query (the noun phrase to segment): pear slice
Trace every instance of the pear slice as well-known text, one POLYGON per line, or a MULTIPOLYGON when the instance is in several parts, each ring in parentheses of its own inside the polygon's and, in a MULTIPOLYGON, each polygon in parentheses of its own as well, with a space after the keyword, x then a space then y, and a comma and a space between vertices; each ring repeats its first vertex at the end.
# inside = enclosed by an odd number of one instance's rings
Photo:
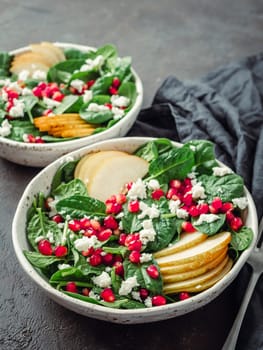
POLYGON ((51 66, 54 65, 60 61, 57 56, 55 52, 49 47, 45 47, 44 45, 40 44, 31 44, 30 47, 31 51, 40 55, 45 58, 45 59, 51 66))
POLYGON ((195 232, 193 233, 185 233, 181 234, 180 239, 179 241, 172 245, 155 253, 154 256, 156 258, 169 255, 186 249, 196 245, 197 244, 207 239, 207 235, 204 234, 200 232, 195 232))
POLYGON ((189 263, 194 262, 198 263, 199 261, 200 266, 207 262, 212 260, 218 253, 219 250, 221 250, 229 244, 231 240, 231 233, 225 231, 209 237, 204 241, 192 247, 179 252, 156 259, 158 264, 160 267, 165 266, 170 266, 189 263))
POLYGON ((88 154, 82 157, 75 168, 74 177, 79 179, 83 181, 87 185, 90 180, 92 176, 94 171, 99 164, 103 161, 110 158, 117 156, 125 156, 129 155, 125 152, 119 151, 100 151, 100 152, 88 154))
POLYGON ((90 196, 100 200, 104 201, 112 195, 120 193, 126 183, 136 180, 143 177, 147 174, 149 165, 147 161, 137 156, 133 155, 129 155, 125 156, 117 156, 103 161, 94 171, 93 176, 89 179, 89 183, 87 184, 88 192, 90 196))
POLYGON ((190 292, 197 293, 207 289, 211 287, 225 276, 230 270, 232 268, 233 262, 227 255, 226 258, 215 268, 209 271, 204 274, 185 281, 177 282, 164 285, 163 292, 166 294, 172 294, 182 292, 190 292))
POLYGON ((53 44, 50 42, 41 42, 41 45, 48 50, 50 50, 56 55, 58 62, 63 61, 65 60, 65 56, 63 50, 57 46, 53 44))
MULTIPOLYGON (((222 262, 225 258, 227 254, 227 250, 223 250, 225 251, 222 253, 214 259, 202 266, 192 270, 184 272, 173 274, 171 274, 163 275, 163 280, 164 284, 168 284, 174 282, 182 281, 190 279, 201 275, 205 273, 214 268, 222 262)), ((162 270, 161 268, 161 272, 162 274, 162 270)))
POLYGON ((13 64, 10 69, 10 71, 14 74, 18 74, 23 71, 27 71, 30 73, 28 74, 33 74, 36 70, 40 70, 41 71, 46 72, 49 70, 49 66, 48 65, 41 62, 18 62, 17 64, 13 64))

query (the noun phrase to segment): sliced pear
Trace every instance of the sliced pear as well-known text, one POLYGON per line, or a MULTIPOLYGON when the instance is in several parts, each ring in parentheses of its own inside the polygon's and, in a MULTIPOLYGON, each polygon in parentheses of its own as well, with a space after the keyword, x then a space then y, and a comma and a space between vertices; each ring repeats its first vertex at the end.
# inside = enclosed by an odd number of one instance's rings
POLYGON ((58 62, 60 61, 64 61, 65 60, 65 56, 63 50, 55 45, 49 42, 41 42, 41 45, 45 48, 51 51, 56 55, 58 62))
MULTIPOLYGON (((221 254, 217 257, 206 264, 202 266, 192 270, 184 272, 173 274, 169 274, 163 275, 163 280, 164 284, 187 280, 201 275, 214 268, 218 265, 225 259, 227 253, 226 249, 223 254, 221 254)), ((161 268, 161 272, 162 274, 162 270, 161 268)))
POLYGON ((228 232, 222 232, 208 238, 204 241, 188 249, 162 257, 156 259, 160 267, 165 266, 170 266, 189 263, 194 262, 199 262, 200 266, 207 262, 212 260, 218 253, 219 250, 221 250, 229 244, 231 239, 231 234, 228 232))
POLYGON ((179 241, 172 245, 155 253, 154 256, 156 258, 169 255, 186 249, 196 245, 197 244, 207 239, 207 235, 204 234, 200 232, 195 232, 193 233, 185 233, 181 234, 180 239, 179 241))
POLYGON ((40 55, 45 58, 45 59, 51 66, 54 65, 60 61, 54 51, 48 47, 46 47, 41 44, 32 44, 31 43, 30 48, 32 52, 40 55))
POLYGON ((181 264, 172 266, 162 266, 161 268, 161 272, 163 276, 176 274, 188 272, 202 267, 221 256, 225 256, 228 250, 228 246, 224 247, 212 256, 211 255, 210 260, 208 259, 202 261, 198 260, 193 261, 185 264, 181 264))
POLYGON ((46 72, 49 70, 49 66, 41 62, 33 62, 35 63, 29 62, 20 62, 16 64, 11 66, 10 70, 13 74, 17 74, 17 75, 21 72, 26 70, 27 71, 31 74, 37 70, 44 71, 42 72, 46 72))
POLYGON ((125 156, 119 156, 115 157, 105 160, 98 166, 96 168, 87 186, 89 195, 99 200, 104 201, 112 195, 115 194, 120 193, 124 185, 129 182, 134 181, 145 176, 148 171, 149 165, 147 161, 137 156, 133 155, 129 155, 125 156))
POLYGON ((83 181, 87 185, 90 180, 90 179, 93 175, 93 173, 97 166, 103 161, 110 158, 117 156, 125 156, 129 155, 125 152, 119 151, 101 151, 96 153, 88 154, 81 159, 77 165, 75 170, 74 177, 79 179, 83 181))
POLYGON ((197 293, 207 289, 212 286, 220 280, 229 272, 233 265, 233 261, 227 256, 217 267, 211 270, 200 276, 184 281, 167 284, 164 285, 163 292, 166 294, 172 294, 182 292, 190 292, 197 293))

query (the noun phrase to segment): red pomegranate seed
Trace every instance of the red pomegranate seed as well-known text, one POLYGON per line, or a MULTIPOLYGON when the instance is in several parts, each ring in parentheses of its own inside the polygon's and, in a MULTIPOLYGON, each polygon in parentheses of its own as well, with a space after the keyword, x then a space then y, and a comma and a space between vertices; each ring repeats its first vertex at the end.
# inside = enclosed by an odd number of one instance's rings
POLYGON ((233 213, 231 212, 233 211, 227 211, 226 214, 226 218, 227 222, 229 222, 230 223, 235 217, 233 213))
POLYGON ((52 217, 52 221, 56 222, 57 223, 62 223, 64 220, 62 216, 58 214, 57 214, 52 217))
POLYGON ((221 198, 217 197, 215 197, 212 201, 211 205, 216 209, 219 210, 222 208, 222 203, 223 205, 221 198))
POLYGON ((88 88, 89 88, 94 85, 95 81, 96 80, 89 80, 87 83, 88 88))
POLYGON ((184 221, 182 224, 182 229, 184 232, 191 233, 195 232, 196 230, 193 226, 189 221, 184 221))
POLYGON ((149 265, 146 269, 147 274, 151 277, 151 278, 156 279, 159 277, 159 273, 158 269, 156 265, 149 265))
POLYGON ((124 274, 124 270, 123 263, 119 261, 115 261, 113 265, 115 270, 115 273, 120 276, 123 276, 124 274))
POLYGON ((102 262, 102 258, 100 254, 97 254, 95 253, 91 255, 89 259, 89 262, 91 266, 96 266, 101 264, 102 262))
POLYGON ((115 87, 111 86, 110 86, 108 92, 109 90, 109 94, 113 95, 117 95, 118 93, 118 91, 115 87))
POLYGON ((113 230, 117 229, 119 225, 118 224, 117 220, 114 217, 110 216, 106 216, 108 217, 104 218, 104 222, 103 223, 105 227, 113 230))
POLYGON ((110 103, 105 103, 104 105, 107 107, 111 110, 112 108, 112 104, 110 103))
POLYGON ((200 215, 199 210, 197 206, 194 205, 190 207, 188 211, 190 216, 195 217, 199 215, 200 215))
POLYGON ((197 205, 198 210, 200 215, 203 214, 207 214, 209 211, 209 207, 207 203, 201 203, 197 205))
POLYGON ((104 301, 109 302, 114 302, 115 300, 115 296, 111 288, 105 288, 100 294, 101 297, 104 301))
POLYGON ((107 203, 106 206, 106 213, 109 214, 118 214, 122 209, 122 205, 121 205, 117 203, 107 203))
POLYGON ((44 110, 43 114, 44 116, 48 116, 49 114, 53 113, 52 109, 48 109, 44 110))
POLYGON ((170 188, 167 193, 166 196, 167 199, 177 200, 181 198, 179 197, 177 189, 173 188, 170 188))
POLYGON ((192 187, 191 179, 189 178, 185 178, 183 182, 184 185, 187 186, 191 186, 192 187))
POLYGON ((38 249, 41 254, 49 256, 50 255, 52 255, 53 251, 51 244, 48 240, 44 239, 42 239, 38 244, 38 249))
POLYGON ((221 212, 225 213, 229 211, 232 211, 234 209, 234 205, 230 202, 227 202, 223 203, 221 208, 221 212))
POLYGON ((90 237, 96 235, 97 235, 97 231, 92 228, 89 228, 84 231, 83 236, 90 237))
POLYGON ((119 237, 118 243, 121 245, 125 245, 125 243, 127 235, 123 233, 121 233, 119 237))
POLYGON ((58 102, 60 102, 64 99, 65 95, 59 91, 57 91, 53 93, 52 98, 54 100, 58 102))
POLYGON ((135 213, 139 211, 140 209, 140 205, 138 200, 132 200, 134 201, 130 201, 128 204, 128 209, 131 213, 135 213))
POLYGON ((155 295, 157 296, 153 296, 152 299, 152 305, 155 306, 161 306, 166 304, 166 298, 160 295, 155 295))
POLYGON ((78 292, 76 283, 74 282, 68 282, 66 285, 66 290, 67 292, 76 293, 78 292))
POLYGON ((117 89, 120 85, 121 83, 120 79, 116 77, 114 78, 113 79, 112 86, 117 89))
POLYGON ((161 189, 157 189, 153 191, 151 195, 152 199, 157 200, 158 200, 162 197, 164 196, 164 191, 161 189))
POLYGON ((36 88, 35 86, 32 90, 33 95, 39 98, 43 97, 42 96, 42 90, 38 85, 36 88))
POLYGON ((105 202, 106 204, 111 203, 116 203, 116 197, 117 196, 113 195, 107 199, 106 200, 105 202))
POLYGON ((209 206, 209 212, 212 214, 216 214, 220 211, 211 204, 209 206))
POLYGON ((67 255, 68 251, 67 247, 65 246, 60 245, 58 246, 54 249, 55 256, 58 257, 62 257, 67 255))
POLYGON ((75 220, 70 220, 68 224, 69 229, 73 231, 74 232, 78 231, 82 228, 81 227, 79 220, 73 219, 75 220))
POLYGON ((139 251, 134 250, 133 252, 132 250, 129 256, 129 260, 133 263, 139 263, 140 261, 140 259, 141 255, 139 251))
POLYGON ((40 82, 37 87, 42 90, 45 90, 47 87, 48 86, 47 83, 43 82, 40 82))
POLYGON ((112 234, 112 230, 110 229, 105 229, 97 233, 98 240, 103 241, 105 241, 109 239, 112 234))
POLYGON ((117 195, 116 196, 116 201, 118 204, 122 204, 126 203, 127 199, 125 195, 123 194, 119 194, 117 195))
POLYGON ((133 182, 130 182, 126 184, 126 187, 128 191, 132 188, 133 182))
POLYGON ((45 143, 45 142, 40 136, 36 136, 35 141, 36 143, 41 144, 45 143))
POLYGON ((230 226, 233 231, 237 231, 243 226, 243 222, 241 218, 239 217, 235 217, 231 220, 230 225, 230 226))
POLYGON ((139 292, 140 294, 141 299, 143 299, 143 300, 147 298, 149 294, 149 291, 147 289, 143 288, 141 288, 139 292))
POLYGON ((188 206, 194 205, 193 204, 193 198, 191 193, 186 193, 182 198, 183 203, 188 206))
POLYGON ((34 135, 30 134, 28 134, 27 139, 28 137, 28 142, 31 143, 35 143, 36 141, 36 139, 34 135))
POLYGON ((99 230, 97 231, 101 230, 101 226, 100 222, 94 219, 90 219, 90 226, 95 230, 99 230))
POLYGON ((140 235, 138 233, 135 233, 131 234, 125 235, 126 239, 125 237, 125 244, 127 247, 132 243, 135 241, 139 240, 140 239, 140 235))
POLYGON ((182 300, 186 300, 186 299, 190 298, 190 294, 187 292, 183 292, 179 293, 179 298, 182 302, 182 300))
POLYGON ((83 288, 82 290, 82 294, 85 296, 89 296, 90 290, 87 288, 83 288))
POLYGON ((129 248, 127 249, 131 251, 133 250, 140 251, 142 247, 142 242, 139 240, 135 240, 131 242, 130 242, 127 247, 129 248))
POLYGON ((82 229, 86 229, 90 228, 90 219, 83 217, 85 218, 83 218, 79 220, 80 228, 82 229))
POLYGON ((182 184, 182 182, 180 180, 174 179, 169 182, 169 186, 172 188, 177 189, 181 188, 182 184))
POLYGON ((102 262, 106 265, 111 265, 113 263, 114 257, 113 259, 113 254, 109 253, 104 254, 106 255, 102 255, 102 262))
POLYGON ((83 256, 88 257, 92 255, 93 253, 94 255, 94 251, 95 251, 93 247, 89 247, 87 251, 83 251, 82 254, 83 256))
POLYGON ((8 98, 12 100, 13 99, 17 99, 19 97, 19 93, 13 90, 7 90, 6 93, 7 91, 8 98))

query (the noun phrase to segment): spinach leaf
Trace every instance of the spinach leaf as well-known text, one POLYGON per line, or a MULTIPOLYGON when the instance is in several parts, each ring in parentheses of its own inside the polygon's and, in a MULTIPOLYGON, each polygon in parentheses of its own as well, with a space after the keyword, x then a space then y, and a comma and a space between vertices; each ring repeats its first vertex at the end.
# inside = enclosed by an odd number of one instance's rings
POLYGON ((118 91, 118 93, 120 96, 124 96, 130 99, 130 103, 129 106, 125 109, 125 113, 126 112, 131 109, 135 102, 137 97, 137 93, 135 84, 130 82, 126 82, 122 83, 118 91))
POLYGON ((113 118, 113 114, 111 110, 110 109, 106 109, 102 111, 98 111, 98 112, 81 109, 80 112, 80 117, 90 124, 100 124, 108 121, 112 119, 113 118))
POLYGON ((209 176, 205 174, 197 177, 197 179, 201 182, 203 187, 205 188, 205 192, 208 198, 208 201, 212 201, 213 197, 220 197, 224 203, 225 202, 232 201, 233 198, 241 198, 244 194, 244 186, 243 179, 239 175, 233 174, 228 174, 224 176, 220 177, 215 176, 211 175, 209 176))
POLYGON ((92 84, 91 89, 92 91, 94 96, 97 95, 104 95, 108 94, 109 87, 111 86, 114 76, 110 74, 105 74, 97 79, 93 85, 92 84))
POLYGON ((85 59, 68 59, 70 60, 63 61, 58 63, 50 68, 48 72, 47 77, 48 82, 67 83, 70 81, 72 75, 75 71, 80 69, 81 66, 85 63, 85 59))
POLYGON ((85 81, 85 82, 91 80, 96 80, 99 76, 98 72, 95 70, 90 70, 86 71, 77 71, 73 73, 69 82, 69 84, 72 80, 79 79, 85 81))
MULTIPOLYGON (((146 270, 148 266, 154 263, 154 261, 141 264, 134 264, 129 261, 130 260, 125 260, 123 264, 124 268, 124 271, 125 279, 136 276, 138 284, 140 284, 140 288, 145 288, 149 291, 155 294, 161 294, 162 292, 163 283, 162 280, 161 275, 159 272, 159 277, 156 279, 151 278, 148 274, 146 270)), ((157 263, 155 265, 158 267, 157 263)))
POLYGON ((180 179, 184 179, 191 170, 194 164, 194 152, 190 149, 188 145, 184 145, 183 147, 176 149, 174 148, 165 153, 161 155, 156 159, 151 162, 149 168, 149 176, 147 180, 154 178, 158 180, 161 184, 168 183, 172 178, 180 179))
POLYGON ((85 215, 89 215, 102 217, 106 216, 105 209, 106 211, 106 207, 104 203, 96 199, 90 197, 78 195, 75 195, 61 200, 56 203, 56 209, 63 217, 69 215, 73 218, 80 218, 85 215))
POLYGON ((68 182, 74 179, 74 172, 76 165, 77 164, 79 160, 75 160, 77 161, 71 161, 63 163, 57 170, 53 178, 51 185, 51 195, 53 195, 53 191, 63 182, 67 183, 68 182))
POLYGON ((85 60, 89 58, 93 59, 95 57, 95 53, 93 50, 87 51, 89 52, 84 52, 74 48, 65 48, 64 51, 65 56, 67 60, 74 59, 85 59, 85 60))
POLYGON ((26 134, 31 134, 35 136, 40 136, 41 134, 38 129, 35 128, 35 127, 30 121, 26 120, 13 120, 9 122, 12 125, 11 134, 7 137, 16 141, 24 142, 23 141, 23 135, 26 134))
POLYGON ((45 206, 46 199, 44 194, 42 193, 44 192, 39 192, 34 198, 31 207, 28 209, 27 214, 27 221, 28 221, 36 214, 37 214, 39 209, 43 210, 41 211, 46 211, 46 204, 45 206))
POLYGON ((117 55, 117 50, 115 46, 110 44, 107 44, 97 49, 96 53, 95 51, 95 56, 103 55, 101 56, 103 56, 105 60, 107 60, 112 57, 116 57, 117 55))
POLYGON ((244 226, 237 232, 233 231, 231 232, 232 236, 230 246, 234 249, 238 251, 242 251, 249 247, 253 239, 253 231, 248 227, 244 226))
POLYGON ((209 174, 213 173, 212 172, 212 168, 216 166, 218 166, 218 164, 215 158, 214 151, 214 145, 212 142, 205 140, 193 140, 187 143, 194 148, 195 164, 194 170, 200 173, 205 174, 203 173, 209 174))
POLYGON ((61 259, 54 256, 47 256, 40 254, 42 253, 27 251, 23 251, 24 254, 29 262, 35 267, 40 269, 44 269, 55 263, 61 262, 61 259))
POLYGON ((64 142, 70 140, 74 139, 72 138, 64 138, 54 137, 50 135, 42 135, 41 138, 46 142, 64 142))
POLYGON ((79 195, 83 196, 87 195, 87 191, 86 187, 82 181, 78 179, 73 179, 73 180, 67 183, 62 183, 57 187, 55 189, 52 194, 55 198, 55 200, 60 200, 64 198, 70 197, 75 195, 79 195))
POLYGON ((210 223, 206 222, 201 223, 203 224, 197 225, 196 226, 196 222, 198 219, 193 218, 192 223, 195 228, 199 231, 209 236, 218 233, 222 228, 225 222, 225 214, 217 214, 219 218, 216 220, 210 223))
POLYGON ((30 243, 34 250, 38 251, 36 239, 40 237, 42 237, 47 238, 48 234, 52 234, 54 241, 54 243, 56 246, 61 244, 62 236, 63 236, 63 232, 54 221, 50 220, 49 219, 41 210, 42 209, 37 209, 37 214, 33 215, 31 219, 29 221, 27 227, 27 236, 30 243))
POLYGON ((80 106, 83 104, 82 99, 81 97, 74 95, 67 95, 69 96, 65 96, 63 100, 59 106, 54 109, 53 113, 56 114, 63 114, 63 113, 76 111, 78 112, 80 106))
POLYGON ((38 98, 34 96, 29 95, 21 98, 21 101, 24 103, 25 107, 25 112, 28 114, 30 122, 33 124, 33 117, 32 110, 34 106, 38 103, 38 98))
POLYGON ((149 162, 155 159, 161 154, 166 152, 170 149, 174 148, 170 140, 163 138, 161 138, 156 140, 147 142, 147 143, 141 146, 136 150, 134 154, 148 161, 149 162))
POLYGON ((110 59, 107 62, 107 67, 112 74, 120 79, 120 81, 123 81, 124 78, 131 73, 131 59, 130 57, 126 57, 120 58, 115 57, 110 59))
POLYGON ((9 53, 5 52, 0 52, 0 77, 6 77, 10 75, 10 74, 9 70, 12 58, 13 58, 9 53))

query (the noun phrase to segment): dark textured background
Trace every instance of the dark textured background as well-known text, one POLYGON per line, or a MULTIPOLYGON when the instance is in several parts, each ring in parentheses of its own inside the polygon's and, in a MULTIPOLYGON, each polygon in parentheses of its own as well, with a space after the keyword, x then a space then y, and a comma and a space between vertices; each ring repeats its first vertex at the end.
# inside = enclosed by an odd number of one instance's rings
MULTIPOLYGON (((161 0, 134 0, 130 1, 104 0, 60 0, 26 0, 22 1, 0 0, 0 50, 9 50, 43 40, 70 42, 98 46, 108 43, 116 44, 121 55, 132 55, 133 65, 142 78, 145 91, 143 107, 149 106, 156 90, 164 79, 172 73, 180 79, 195 79, 223 64, 263 50, 263 0, 161 0)), ((11 237, 11 225, 17 202, 28 182, 39 170, 16 165, 0 159, 0 329, 0 350, 27 349, 97 349, 101 350, 118 349, 207 350, 220 350, 239 304, 232 285, 222 295, 205 307, 188 315, 159 323, 130 326, 121 326, 85 318, 63 308, 47 298, 28 278, 17 263, 12 246, 11 237)), ((246 342, 245 327, 243 327, 238 349, 247 349, 246 342)), ((246 283, 239 280, 233 283, 246 283)))

